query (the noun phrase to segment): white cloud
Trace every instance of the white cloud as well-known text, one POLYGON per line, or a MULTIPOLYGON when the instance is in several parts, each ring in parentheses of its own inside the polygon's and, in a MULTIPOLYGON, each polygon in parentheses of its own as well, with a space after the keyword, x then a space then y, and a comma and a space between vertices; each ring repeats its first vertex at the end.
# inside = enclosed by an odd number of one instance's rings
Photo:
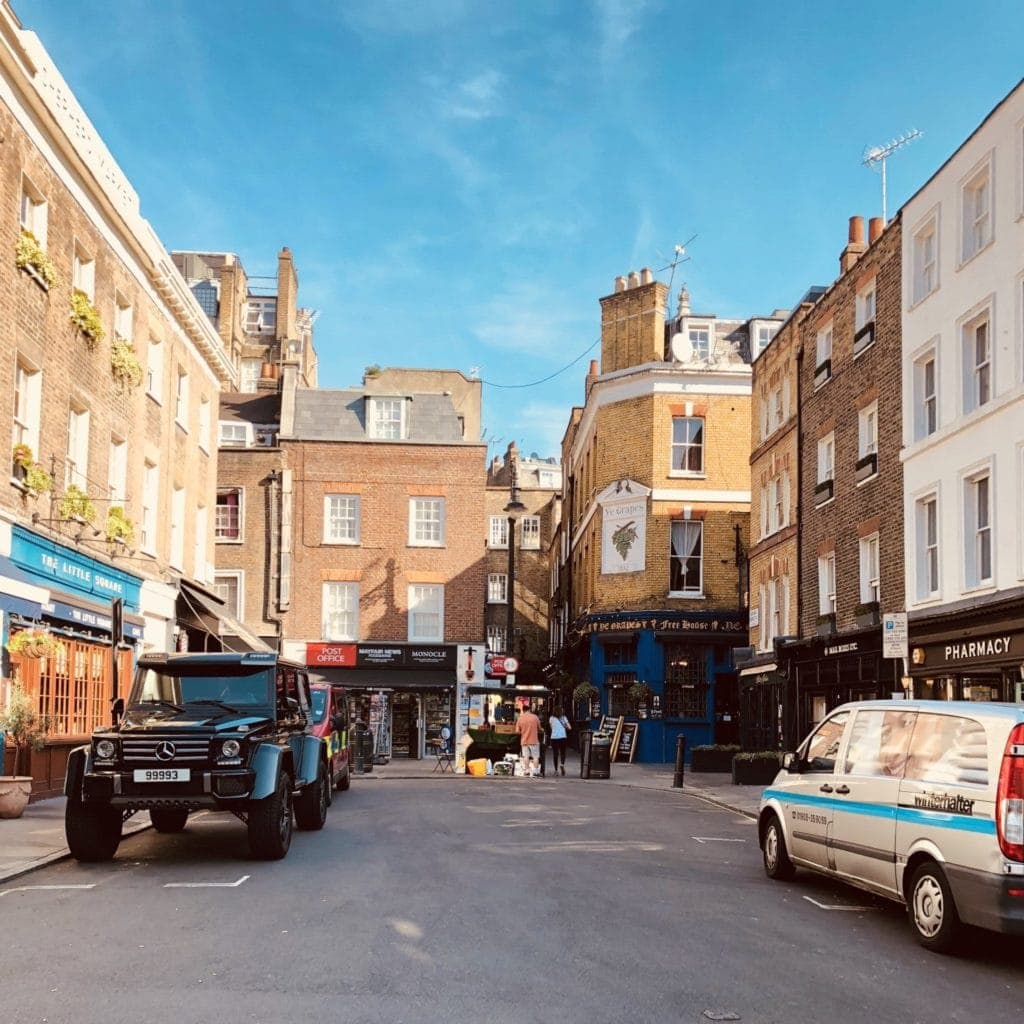
POLYGON ((597 0, 596 5, 599 55, 603 66, 615 63, 623 54, 632 36, 644 27, 642 23, 646 14, 657 9, 660 5, 653 0, 597 0))
MULTIPOLYGON (((470 323, 471 333, 486 345, 499 349, 513 351, 525 356, 543 356, 546 362, 569 362, 592 340, 593 317, 588 321, 582 311, 572 306, 568 300, 569 292, 563 287, 545 282, 520 281, 510 283, 475 312, 470 323)), ((520 383, 520 381, 502 381, 499 383, 520 383)))
POLYGON ((435 79, 431 82, 440 92, 438 103, 441 115, 446 118, 476 121, 498 116, 499 110, 499 90, 504 81, 501 73, 495 70, 488 70, 462 82, 450 86, 435 79))

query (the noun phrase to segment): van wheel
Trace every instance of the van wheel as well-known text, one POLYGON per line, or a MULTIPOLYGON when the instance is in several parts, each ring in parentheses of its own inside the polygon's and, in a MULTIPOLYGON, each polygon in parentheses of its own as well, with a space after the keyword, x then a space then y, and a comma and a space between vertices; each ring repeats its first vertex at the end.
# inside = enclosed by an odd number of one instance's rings
POLYGON ((941 868, 936 862, 928 860, 922 863, 912 873, 908 888, 907 908, 911 926, 918 941, 924 948, 940 953, 952 950, 961 934, 962 926, 949 885, 941 868))
POLYGON ((346 791, 350 788, 351 780, 351 769, 350 765, 347 765, 343 774, 338 788, 342 791, 346 791))
POLYGON ((315 781, 304 788, 295 802, 295 818, 298 828, 305 831, 319 831, 326 822, 330 782, 322 761, 315 781))
POLYGON ((326 789, 326 804, 329 808, 333 802, 334 780, 330 765, 325 765, 326 789))
POLYGON ((773 880, 786 881, 792 879, 795 874, 795 869, 789 857, 780 823, 776 815, 772 814, 767 820, 762 841, 763 862, 766 875, 773 880))

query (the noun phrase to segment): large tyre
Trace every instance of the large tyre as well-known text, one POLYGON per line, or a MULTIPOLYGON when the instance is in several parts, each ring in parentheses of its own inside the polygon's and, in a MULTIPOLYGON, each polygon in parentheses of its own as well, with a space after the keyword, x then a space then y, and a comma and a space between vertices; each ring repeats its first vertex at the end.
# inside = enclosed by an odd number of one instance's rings
POLYGON ((347 763, 345 768, 338 787, 343 792, 349 790, 351 783, 351 763, 347 763))
POLYGON ((940 866, 930 859, 917 866, 911 874, 906 893, 908 917, 917 941, 925 948, 938 953, 950 952, 955 946, 962 933, 962 926, 949 885, 940 866))
POLYGON ((150 810, 151 820, 156 831, 162 833, 180 833, 185 828, 189 813, 188 809, 170 808, 154 808, 150 810))
POLYGON ((763 864, 766 875, 773 880, 787 881, 794 877, 795 869, 789 857, 782 828, 778 818, 775 814, 771 814, 766 821, 762 843, 763 864))
POLYGON ((324 766, 321 762, 316 779, 313 783, 305 787, 295 802, 295 819, 299 829, 309 831, 322 830, 326 821, 330 783, 324 766))
POLYGON ((251 852, 257 859, 276 860, 286 857, 291 842, 293 822, 293 812, 291 779, 285 772, 278 776, 277 785, 272 795, 248 806, 248 835, 251 852))
POLYGON ((116 852, 121 838, 123 819, 121 810, 104 804, 89 804, 73 797, 67 800, 65 815, 65 830, 67 843, 72 856, 82 862, 99 862, 111 860, 116 852))

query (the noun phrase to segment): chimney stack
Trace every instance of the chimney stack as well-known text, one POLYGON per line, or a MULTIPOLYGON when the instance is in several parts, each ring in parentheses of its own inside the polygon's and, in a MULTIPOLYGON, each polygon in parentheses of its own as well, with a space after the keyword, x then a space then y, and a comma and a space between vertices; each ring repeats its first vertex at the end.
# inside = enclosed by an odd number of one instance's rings
POLYGON ((649 267, 640 272, 631 270, 625 282, 625 287, 620 289, 623 277, 616 278, 616 291, 600 299, 602 312, 600 369, 605 374, 652 362, 664 362, 667 287, 655 279, 649 267))
POLYGON ((862 216, 850 216, 849 221, 848 242, 839 259, 841 274, 845 273, 856 263, 859 258, 867 249, 867 245, 864 240, 864 222, 862 216))
POLYGON ((589 396, 594 383, 599 375, 598 360, 590 360, 588 372, 585 379, 585 401, 589 399, 589 396))
POLYGON ((874 244, 884 231, 885 223, 883 217, 872 217, 869 221, 869 245, 874 244))

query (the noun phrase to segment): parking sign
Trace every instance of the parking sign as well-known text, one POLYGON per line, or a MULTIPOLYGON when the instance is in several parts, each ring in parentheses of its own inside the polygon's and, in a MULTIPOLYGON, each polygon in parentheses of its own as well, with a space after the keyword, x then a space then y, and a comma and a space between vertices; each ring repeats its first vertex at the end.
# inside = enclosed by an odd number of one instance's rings
POLYGON ((883 656, 888 659, 906 659, 909 655, 907 614, 905 612, 884 614, 882 628, 883 634, 882 638, 883 656))

